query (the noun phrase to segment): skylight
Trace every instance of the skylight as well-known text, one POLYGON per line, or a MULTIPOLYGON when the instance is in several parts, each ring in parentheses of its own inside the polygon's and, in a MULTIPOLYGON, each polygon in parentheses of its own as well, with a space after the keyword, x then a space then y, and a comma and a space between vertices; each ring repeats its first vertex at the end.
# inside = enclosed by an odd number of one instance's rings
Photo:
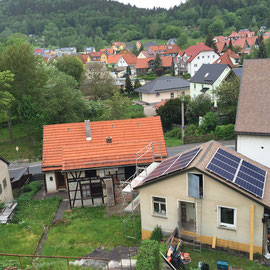
POLYGON ((210 73, 206 73, 204 77, 206 78, 209 74, 210 73))

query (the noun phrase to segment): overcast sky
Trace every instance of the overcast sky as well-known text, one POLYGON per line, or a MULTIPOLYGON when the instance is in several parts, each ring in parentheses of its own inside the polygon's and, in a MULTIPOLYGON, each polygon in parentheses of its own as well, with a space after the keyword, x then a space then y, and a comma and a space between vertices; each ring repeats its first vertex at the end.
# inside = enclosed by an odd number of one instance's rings
MULTIPOLYGON (((121 2, 125 4, 131 3, 129 4, 134 5, 138 6, 136 7, 149 8, 158 7, 162 7, 168 9, 173 6, 178 5, 180 4, 181 0, 118 0, 116 1, 121 2)), ((182 0, 182 2, 185 2, 185 0, 182 0)))

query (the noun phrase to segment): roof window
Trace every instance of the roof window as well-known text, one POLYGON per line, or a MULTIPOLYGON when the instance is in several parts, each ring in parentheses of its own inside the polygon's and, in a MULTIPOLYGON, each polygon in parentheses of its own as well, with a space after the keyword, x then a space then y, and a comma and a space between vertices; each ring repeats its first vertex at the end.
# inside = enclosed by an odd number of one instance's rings
POLYGON ((204 77, 206 77, 204 78, 208 77, 209 73, 206 73, 204 77))

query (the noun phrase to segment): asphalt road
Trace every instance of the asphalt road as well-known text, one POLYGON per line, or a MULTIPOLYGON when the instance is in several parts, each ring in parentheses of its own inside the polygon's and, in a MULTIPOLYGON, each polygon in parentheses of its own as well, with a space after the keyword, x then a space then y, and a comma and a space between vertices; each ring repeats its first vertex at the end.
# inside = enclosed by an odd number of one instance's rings
MULTIPOLYGON (((21 169, 27 166, 29 166, 29 168, 30 174, 34 175, 37 174, 41 174, 41 162, 27 163, 21 163, 11 162, 11 163, 9 166, 9 171, 12 171, 13 174, 20 170, 21 169)), ((172 147, 167 147, 167 150, 168 156, 172 156, 192 148, 196 146, 202 144, 200 143, 194 143, 196 144, 191 144, 183 145, 172 147)), ((235 150, 235 141, 233 140, 229 140, 231 141, 219 141, 221 144, 234 150, 235 150)))

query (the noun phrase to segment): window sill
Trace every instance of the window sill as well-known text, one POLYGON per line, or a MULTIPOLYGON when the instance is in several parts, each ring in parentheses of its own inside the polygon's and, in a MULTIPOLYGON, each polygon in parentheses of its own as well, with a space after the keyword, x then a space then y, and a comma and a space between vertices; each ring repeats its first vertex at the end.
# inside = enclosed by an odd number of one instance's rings
POLYGON ((168 217, 164 215, 154 214, 152 214, 153 217, 157 217, 161 218, 168 219, 168 217))
POLYGON ((219 230, 220 229, 223 229, 232 231, 236 231, 236 228, 234 227, 228 227, 220 225, 218 225, 219 230))

